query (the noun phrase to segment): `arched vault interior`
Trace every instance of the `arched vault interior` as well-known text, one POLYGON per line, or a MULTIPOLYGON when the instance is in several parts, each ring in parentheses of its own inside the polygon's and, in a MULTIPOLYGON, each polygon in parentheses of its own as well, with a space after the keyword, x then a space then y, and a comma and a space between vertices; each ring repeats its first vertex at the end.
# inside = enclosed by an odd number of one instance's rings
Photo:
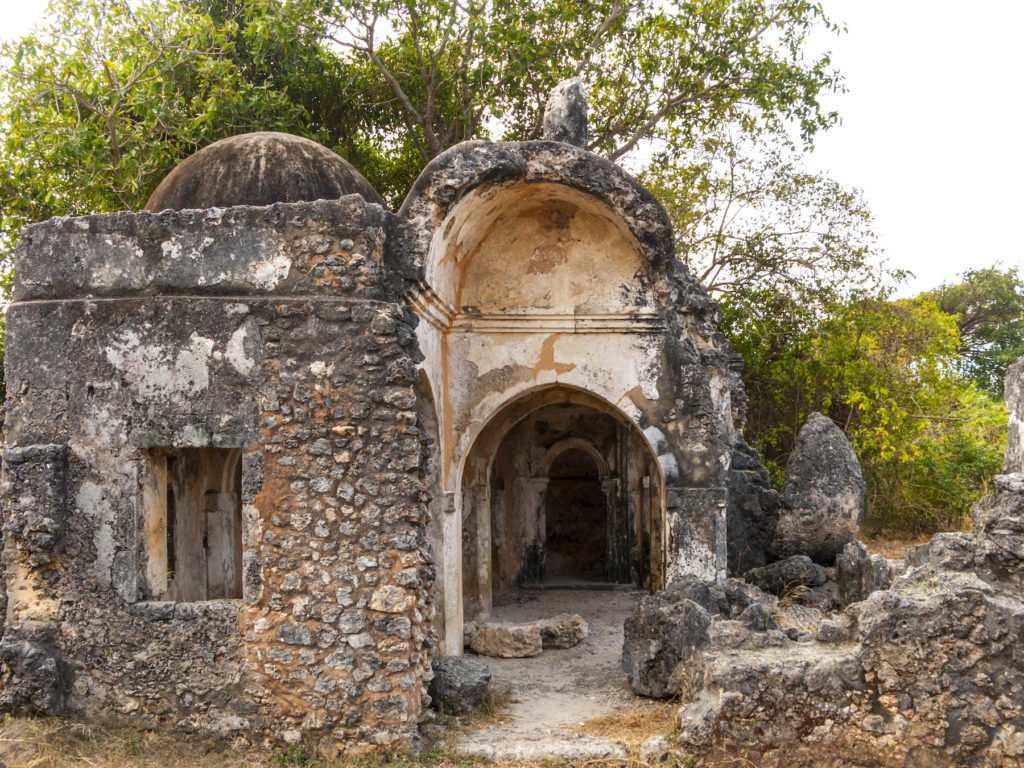
POLYGON ((621 412, 592 394, 555 385, 523 395, 497 413, 480 434, 466 460, 461 486, 462 584, 465 616, 488 615, 494 591, 545 583, 591 581, 657 586, 663 578, 664 549, 663 486, 658 462, 642 433, 621 412))

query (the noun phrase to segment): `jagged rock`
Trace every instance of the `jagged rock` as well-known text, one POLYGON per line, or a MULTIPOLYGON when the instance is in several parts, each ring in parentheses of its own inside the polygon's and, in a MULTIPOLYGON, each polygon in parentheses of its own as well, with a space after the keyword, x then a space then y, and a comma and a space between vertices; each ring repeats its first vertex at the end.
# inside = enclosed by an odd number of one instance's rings
POLYGON ((543 121, 543 138, 547 141, 558 141, 585 148, 588 142, 587 135, 588 101, 582 82, 578 76, 558 83, 550 93, 545 109, 543 121))
POLYGON ((717 648, 736 648, 747 647, 751 644, 753 633, 749 626, 744 622, 737 620, 723 619, 716 617, 712 622, 709 629, 710 646, 717 648))
POLYGON ((1024 357, 1009 367, 1005 380, 1004 395, 1009 418, 1008 423, 1008 441, 1003 468, 1004 474, 1024 473, 1024 357))
POLYGON ((434 704, 445 710, 458 714, 468 713, 477 709, 482 705, 491 677, 488 667, 483 662, 464 656, 441 656, 432 658, 433 677, 428 690, 434 704))
POLYGON ((727 610, 717 611, 732 618, 737 618, 750 606, 754 604, 761 604, 770 612, 774 612, 778 605, 777 597, 764 591, 757 586, 742 579, 732 578, 726 580, 721 586, 727 601, 727 610))
POLYGON ((669 756, 669 745, 667 739, 663 736, 655 735, 646 739, 641 745, 639 751, 640 762, 647 765, 654 765, 666 761, 669 756))
POLYGON ((741 440, 734 448, 728 476, 727 541, 728 572, 741 575, 752 568, 764 566, 774 537, 782 500, 778 492, 771 487, 770 478, 758 452, 741 440))
MULTIPOLYGON (((680 729, 683 746, 709 754, 721 749, 733 756, 756 755, 758 765, 772 767, 919 765, 1024 766, 1024 593, 1020 591, 1024 570, 1024 475, 997 482, 998 495, 976 504, 972 534, 942 534, 907 555, 908 569, 887 589, 874 590, 865 600, 851 604, 840 617, 818 622, 815 642, 765 650, 706 648, 682 660, 669 680, 669 689, 681 696, 680 729)), ((871 562, 858 548, 848 548, 851 561, 871 562)), ((752 636, 752 646, 769 643, 771 632, 752 636)))
POLYGON ((824 619, 818 623, 815 632, 815 639, 819 642, 831 644, 838 644, 846 642, 849 640, 848 634, 845 628, 839 623, 830 619, 824 619))
POLYGON ((469 645, 472 650, 481 655, 503 658, 516 658, 536 656, 542 652, 543 644, 539 623, 517 624, 492 624, 486 623, 477 626, 470 639, 469 645))
POLYGON ((684 576, 670 583, 661 594, 664 601, 671 602, 676 602, 686 599, 691 600, 699 605, 710 614, 728 613, 730 604, 726 593, 722 586, 711 584, 691 576, 684 576))
POLYGON ((747 608, 740 616, 738 620, 739 622, 755 632, 765 632, 771 630, 777 629, 777 625, 770 612, 766 609, 764 605, 759 603, 754 603, 747 608))
POLYGON ((37 627, 27 623, 12 625, 0 644, 0 710, 7 713, 27 715, 63 715, 66 683, 62 660, 50 641, 49 627, 37 627))
POLYGON ((560 614, 550 619, 541 620, 538 624, 544 648, 555 648, 564 649, 574 647, 587 637, 589 630, 587 623, 581 616, 574 614, 560 614))
POLYGON ((784 507, 780 512, 771 551, 772 556, 779 559, 798 554, 805 554, 819 563, 832 564, 844 545, 856 538, 863 515, 866 489, 856 454, 841 430, 828 417, 815 413, 809 417, 797 436, 796 445, 787 463, 787 475, 783 491, 784 507))
POLYGON ((896 576, 896 568, 882 555, 868 555, 865 545, 859 540, 846 544, 836 561, 837 582, 841 603, 846 604, 861 601, 874 591, 888 587, 896 576))
POLYGON ((679 662, 689 657, 696 651, 710 644, 709 628, 712 621, 706 610, 691 599, 674 600, 660 592, 643 598, 625 623, 622 663, 632 690, 638 694, 654 698, 665 698, 672 695, 668 687, 669 677, 679 662))
POLYGON ((803 587, 812 588, 824 585, 828 580, 828 574, 824 567, 815 563, 806 555, 795 555, 757 569, 753 569, 745 574, 745 579, 762 590, 779 596, 790 593, 803 587))

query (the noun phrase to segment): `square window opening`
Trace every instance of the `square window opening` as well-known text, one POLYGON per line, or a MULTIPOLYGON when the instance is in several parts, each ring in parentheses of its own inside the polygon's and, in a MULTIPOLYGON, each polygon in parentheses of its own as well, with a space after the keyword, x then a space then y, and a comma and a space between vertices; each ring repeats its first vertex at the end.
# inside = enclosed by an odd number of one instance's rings
POLYGON ((157 448, 146 452, 142 482, 142 522, 140 599, 191 602, 207 600, 242 598, 241 494, 241 450, 206 447, 195 448, 157 448))

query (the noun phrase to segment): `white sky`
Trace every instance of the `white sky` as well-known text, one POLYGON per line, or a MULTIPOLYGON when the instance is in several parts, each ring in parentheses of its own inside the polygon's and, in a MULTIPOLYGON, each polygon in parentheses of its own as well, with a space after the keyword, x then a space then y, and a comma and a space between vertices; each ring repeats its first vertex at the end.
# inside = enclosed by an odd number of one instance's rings
MULTIPOLYGON (((908 296, 951 279, 968 268, 995 265, 1024 267, 1024 246, 1015 228, 1024 205, 1024 139, 1021 135, 1022 106, 1020 29, 1024 28, 1024 4, 1015 0, 975 0, 970 4, 945 0, 823 0, 827 14, 848 26, 848 35, 822 37, 814 44, 832 50, 835 64, 845 76, 848 93, 827 97, 826 107, 840 112, 843 124, 818 137, 810 165, 827 171, 841 183, 862 188, 877 219, 877 229, 890 266, 912 270, 917 277, 900 292, 908 296)), ((0 0, 0 38, 14 37, 27 31, 45 8, 45 0, 0 0)))

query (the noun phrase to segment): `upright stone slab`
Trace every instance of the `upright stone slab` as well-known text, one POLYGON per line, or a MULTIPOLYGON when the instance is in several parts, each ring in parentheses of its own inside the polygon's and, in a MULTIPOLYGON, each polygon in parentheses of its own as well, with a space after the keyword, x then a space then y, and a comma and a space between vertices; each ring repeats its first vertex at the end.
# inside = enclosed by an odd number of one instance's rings
POLYGON ((1009 367, 1005 381, 1005 399, 1009 417, 1008 422, 1008 442, 1003 469, 1004 474, 1024 473, 1024 357, 1009 367))
POLYGON ((586 149, 588 139, 587 132, 588 106, 587 97, 581 80, 577 77, 563 81, 554 87, 550 95, 545 109, 543 125, 543 138, 547 141, 559 141, 586 149))
POLYGON ((798 434, 795 448, 788 461, 786 481, 783 490, 783 498, 788 507, 780 511, 772 551, 775 560, 803 553, 819 563, 831 565, 845 545, 856 538, 864 511, 866 487, 856 454, 843 433, 830 419, 818 413, 812 413, 798 434))

